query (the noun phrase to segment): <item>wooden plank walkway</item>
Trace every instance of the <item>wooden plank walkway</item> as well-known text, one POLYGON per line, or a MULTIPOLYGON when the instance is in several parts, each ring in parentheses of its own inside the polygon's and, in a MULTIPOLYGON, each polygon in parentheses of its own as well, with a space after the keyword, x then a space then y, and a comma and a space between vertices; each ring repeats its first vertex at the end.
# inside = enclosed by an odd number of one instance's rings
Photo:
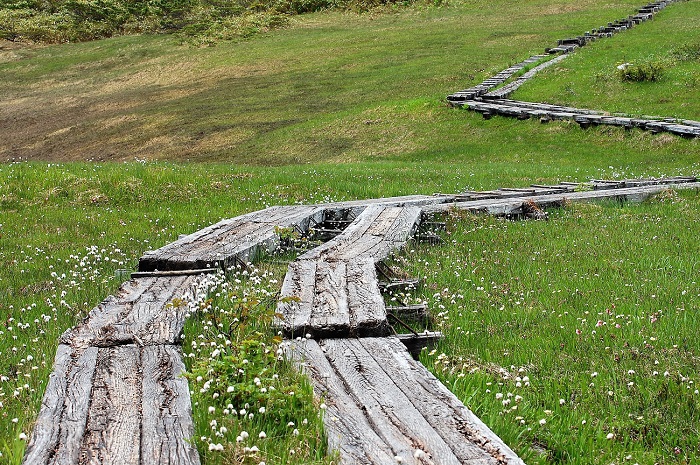
POLYGON ((379 338, 354 338, 290 341, 285 348, 288 355, 298 363, 311 379, 315 392, 325 401, 327 408, 324 418, 330 449, 339 451, 345 464, 440 464, 449 465, 524 464, 519 458, 422 365, 411 358, 405 348, 396 337, 379 338))
POLYGON ((449 196, 438 196, 412 195, 392 198, 342 202, 305 206, 276 206, 230 219, 225 220, 183 237, 157 250, 147 252, 139 259, 139 271, 146 272, 155 271, 205 269, 214 267, 225 268, 252 261, 260 252, 272 252, 279 244, 278 228, 294 228, 303 233, 307 232, 312 224, 322 223, 325 216, 344 210, 351 210, 356 216, 369 205, 397 206, 424 205, 449 201, 449 196))
POLYGON ((40 413, 25 453, 23 463, 35 465, 84 464, 199 464, 199 455, 189 441, 194 432, 191 416, 191 406, 187 382, 181 375, 185 368, 180 356, 180 340, 187 307, 171 304, 194 290, 196 278, 192 276, 135 279, 123 284, 118 295, 109 297, 94 309, 82 323, 62 335, 40 413))
POLYGON ((429 215, 454 209, 465 210, 474 213, 484 213, 494 215, 505 215, 514 216, 525 215, 528 205, 534 205, 540 208, 555 207, 564 205, 569 202, 588 202, 606 199, 615 199, 621 201, 639 202, 653 195, 669 189, 700 189, 700 183, 694 178, 686 178, 694 181, 675 183, 642 185, 633 187, 617 187, 601 188, 585 191, 577 191, 573 190, 562 193, 535 196, 531 195, 524 195, 517 197, 495 198, 483 200, 467 200, 423 207, 423 213, 429 215))
POLYGON ((511 94, 540 71, 559 62, 578 48, 598 39, 610 37, 653 18, 656 13, 677 0, 664 0, 650 3, 638 9, 637 13, 587 32, 580 36, 559 40, 557 46, 545 50, 546 55, 535 55, 522 62, 508 68, 472 87, 449 95, 447 99, 451 105, 466 108, 480 113, 487 119, 497 115, 521 119, 538 118, 544 123, 554 120, 573 120, 583 128, 599 125, 609 125, 627 128, 637 128, 655 133, 666 132, 688 138, 700 137, 700 121, 649 116, 633 117, 626 115, 611 115, 602 111, 511 100, 507 99, 511 94), (517 73, 538 62, 539 64, 522 75, 508 82, 517 73), (554 58, 546 58, 553 54, 560 54, 554 58))
MULTIPOLYGON (((354 220, 341 234, 319 247, 305 253, 290 264, 281 295, 297 298, 279 306, 285 318, 276 321, 289 337, 310 333, 316 339, 287 341, 284 349, 309 375, 317 393, 329 405, 324 420, 331 449, 339 452, 345 464, 522 464, 521 460, 422 366, 413 360, 400 338, 392 335, 377 273, 378 264, 410 239, 425 216, 455 208, 478 212, 513 215, 523 214, 529 204, 543 206, 605 198, 638 199, 669 188, 700 188, 697 177, 659 179, 597 180, 582 184, 575 183, 446 195, 404 197, 300 207, 275 207, 219 223, 144 256, 144 269, 157 265, 173 271, 144 271, 122 285, 120 291, 94 308, 82 323, 62 334, 41 409, 22 462, 30 465, 69 464, 199 464, 199 456, 189 440, 194 433, 189 392, 180 353, 181 335, 188 309, 179 303, 197 291, 200 273, 208 273, 214 255, 220 267, 280 239, 271 236, 277 226, 305 227, 314 218, 334 217, 349 209, 357 212, 354 220)), ((425 309, 405 307, 417 313, 425 309)))
POLYGON ((250 261, 262 250, 274 250, 280 241, 275 231, 277 227, 297 227, 303 230, 308 229, 311 218, 315 217, 320 221, 323 210, 313 206, 289 206, 287 207, 272 207, 231 219, 227 219, 182 238, 155 251, 147 252, 139 261, 139 271, 197 269, 215 267, 227 268, 235 265, 239 262, 246 263, 250 261))
POLYGON ((279 304, 278 312, 284 316, 275 323, 289 336, 310 334, 314 337, 385 336, 391 333, 384 302, 379 286, 375 267, 376 263, 388 257, 391 252, 401 248, 415 232, 421 216, 421 207, 388 207, 373 205, 367 207, 342 234, 320 246, 300 256, 291 264, 282 286, 281 298, 298 297, 298 301, 289 301, 279 304))

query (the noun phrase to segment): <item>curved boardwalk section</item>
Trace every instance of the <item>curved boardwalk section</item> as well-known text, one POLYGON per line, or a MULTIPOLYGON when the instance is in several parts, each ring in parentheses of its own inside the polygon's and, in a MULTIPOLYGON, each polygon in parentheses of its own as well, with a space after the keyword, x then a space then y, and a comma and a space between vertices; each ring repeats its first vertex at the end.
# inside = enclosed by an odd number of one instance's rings
POLYGON ((576 37, 559 40, 556 47, 545 49, 546 55, 535 55, 522 62, 512 66, 475 86, 449 95, 447 99, 451 105, 465 108, 481 113, 487 120, 496 115, 526 119, 537 117, 543 123, 552 120, 574 120, 584 129, 592 125, 609 125, 648 130, 655 133, 666 132, 688 138, 700 137, 700 121, 686 120, 671 118, 649 117, 634 118, 626 116, 612 116, 602 111, 511 100, 507 98, 523 84, 540 71, 564 59, 578 48, 598 39, 610 37, 653 18, 656 13, 677 0, 665 0, 650 3, 638 9, 636 14, 610 23, 576 37), (506 84, 516 74, 535 64, 533 68, 506 84), (553 54, 560 54, 553 58, 548 57, 553 54))
POLYGON ((295 297, 299 300, 290 300, 280 305, 279 311, 284 317, 276 322, 288 336, 311 334, 316 337, 341 336, 387 336, 391 331, 388 323, 384 300, 381 294, 375 268, 376 263, 388 257, 391 252, 402 247, 415 231, 421 216, 421 207, 397 207, 369 206, 336 238, 298 257, 290 266, 282 287, 281 298, 295 297))
MULTIPOLYGON (((291 261, 283 284, 278 325, 290 339, 284 343, 286 352, 308 374, 317 394, 328 406, 324 421, 331 450, 338 451, 344 464, 523 464, 520 459, 407 351, 403 335, 395 335, 387 317, 400 308, 386 308, 377 274, 387 274, 380 262, 412 238, 424 217, 455 209, 511 216, 547 217, 540 207, 605 198, 637 200, 669 188, 700 188, 700 184, 694 176, 653 180, 597 180, 584 184, 566 183, 446 195, 401 197, 311 206, 275 207, 223 221, 143 256, 137 277, 123 284, 118 292, 93 309, 82 323, 62 335, 38 419, 25 452, 24 464, 198 465, 200 459, 190 440, 194 432, 190 399, 179 348, 190 296, 203 292, 199 275, 213 265, 225 267, 252 259, 258 250, 271 248, 279 242, 279 227, 292 227, 306 233, 322 224, 346 225, 333 239, 291 261)), ((413 312, 426 310, 404 307, 413 312)))

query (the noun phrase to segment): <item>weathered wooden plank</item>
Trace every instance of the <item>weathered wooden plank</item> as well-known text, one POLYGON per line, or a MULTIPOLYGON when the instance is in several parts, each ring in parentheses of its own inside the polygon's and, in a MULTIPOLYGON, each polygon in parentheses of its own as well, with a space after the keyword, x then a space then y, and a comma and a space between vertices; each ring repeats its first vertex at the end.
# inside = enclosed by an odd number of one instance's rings
POLYGON ((34 431, 23 460, 23 464, 53 464, 60 465, 77 463, 90 403, 90 395, 96 364, 98 348, 75 349, 65 345, 59 345, 52 375, 34 431))
POLYGON ((383 221, 382 220, 383 215, 391 216, 391 212, 397 212, 402 207, 387 207, 379 205, 370 205, 363 210, 357 217, 343 232, 343 234, 339 237, 337 242, 343 244, 347 244, 365 236, 375 223, 383 221))
POLYGON ((427 321, 429 314, 427 304, 420 304, 387 306, 386 311, 402 319, 406 318, 423 322, 427 321))
POLYGON ((186 305, 173 305, 173 301, 185 295, 191 288, 197 278, 192 276, 175 276, 159 278, 142 278, 131 281, 122 285, 118 297, 106 300, 91 311, 87 318, 79 325, 65 332, 61 337, 61 342, 76 347, 98 346, 103 347, 118 344, 136 344, 140 345, 163 344, 174 344, 179 342, 186 316, 187 309, 186 305))
POLYGON ((99 349, 95 374, 91 395, 91 402, 80 452, 80 462, 73 462, 82 465, 111 465, 138 464, 140 459, 142 404, 141 356, 139 348, 133 344, 99 349))
POLYGON ((411 447, 406 439, 392 435, 393 431, 377 431, 369 421, 369 416, 345 388, 344 382, 330 364, 316 341, 310 340, 303 342, 286 341, 283 346, 288 358, 293 360, 308 376, 313 386, 316 397, 323 399, 327 406, 323 421, 330 451, 339 451, 343 465, 384 465, 396 463, 394 450, 388 445, 404 442, 403 448, 411 447))
POLYGON ((205 268, 203 269, 180 270, 168 271, 135 272, 131 273, 131 278, 133 279, 151 277, 161 277, 184 276, 194 275, 211 274, 215 274, 221 270, 218 268, 205 268))
POLYGON ((166 257, 166 266, 176 263, 189 268, 228 267, 236 255, 243 255, 247 258, 253 255, 258 246, 265 242, 274 241, 276 225, 266 223, 250 222, 240 224, 219 235, 210 237, 206 240, 201 240, 185 248, 179 249, 166 257))
POLYGON ((401 461, 408 464, 419 463, 414 454, 418 449, 441 464, 448 465, 459 465, 460 461, 440 436, 413 405, 414 399, 407 398, 396 384, 394 379, 384 369, 389 369, 393 373, 392 367, 381 367, 362 345, 368 338, 359 339, 327 339, 320 342, 327 358, 342 379, 348 391, 364 408, 367 417, 375 429, 388 437, 384 438, 401 461))
POLYGON ((401 214, 404 209, 403 207, 384 207, 379 213, 367 229, 364 234, 374 235, 384 237, 386 232, 401 214))
POLYGON ((347 262, 347 282, 348 304, 350 316, 350 334, 362 336, 385 336, 391 334, 391 327, 387 321, 385 304, 378 285, 375 263, 371 258, 347 262))
MULTIPOLYGON (((626 188, 573 192, 529 197, 525 201, 532 200, 542 207, 560 205, 566 202, 579 202, 594 201, 608 198, 631 199, 638 200, 647 196, 655 194, 667 189, 700 189, 700 183, 696 182, 664 184, 626 188)), ((447 211, 453 208, 466 210, 476 213, 487 212, 497 214, 517 213, 521 209, 523 200, 519 199, 494 199, 492 200, 482 200, 459 202, 428 206, 423 208, 424 214, 432 214, 447 211)))
POLYGON ((433 430, 437 432, 462 464, 481 463, 523 463, 497 436, 480 421, 474 422, 475 417, 459 400, 419 363, 413 360, 403 348, 399 338, 364 338, 359 342, 378 365, 384 368, 403 395, 410 399, 414 407, 427 422, 433 430))
MULTIPOLYGON (((391 329, 386 319, 386 310, 377 282, 374 264, 388 256, 392 250, 403 244, 420 220, 421 209, 417 207, 396 207, 368 206, 343 233, 320 247, 301 256, 296 261, 304 262, 317 261, 316 279, 311 287, 307 281, 306 286, 312 288, 316 294, 311 307, 300 302, 290 302, 279 306, 284 319, 293 320, 297 323, 279 322, 287 334, 307 331, 318 337, 333 335, 388 335, 391 329), (390 234, 389 240, 384 236, 390 234)), ((292 296, 301 289, 292 289, 292 282, 299 279, 300 265, 291 266, 285 282, 292 296)), ((309 266, 305 264, 307 272, 312 271, 309 266)))
POLYGON ((283 301, 278 304, 277 311, 282 317, 276 317, 275 325, 281 328, 288 337, 304 336, 310 327, 316 284, 316 260, 299 260, 290 263, 282 285, 280 296, 283 301))
POLYGON ((141 257, 139 264, 139 271, 172 270, 213 267, 215 263, 226 266, 230 265, 235 256, 240 255, 245 259, 250 258, 258 247, 264 244, 269 248, 273 248, 277 244, 276 227, 296 227, 307 228, 311 217, 322 214, 322 210, 314 206, 288 206, 286 207, 273 207, 260 211, 223 221, 190 235, 184 237, 155 251, 148 252, 141 257))
POLYGON ((52 372, 49 379, 39 413, 26 449, 22 463, 27 465, 31 464, 42 465, 50 463, 55 453, 59 448, 59 440, 63 439, 64 443, 60 453, 66 454, 65 443, 68 431, 62 430, 62 426, 69 426, 62 423, 64 413, 68 416, 67 420, 72 422, 71 426, 80 428, 81 420, 84 426, 88 407, 90 387, 95 366, 96 348, 80 355, 70 346, 60 344, 57 349, 52 372), (68 385, 69 380, 78 381, 80 389, 73 388, 69 398, 68 385))
POLYGON ((432 332, 426 331, 421 333, 415 334, 412 333, 398 334, 396 336, 406 348, 413 358, 417 360, 422 350, 435 344, 445 336, 440 332, 432 332))
POLYGON ((336 249, 333 254, 325 257, 329 260, 340 260, 347 261, 363 257, 373 257, 378 261, 388 256, 393 247, 393 243, 385 241, 381 236, 367 234, 357 238, 351 242, 345 242, 336 249))
POLYGON ((405 243, 414 234, 421 219, 421 209, 416 207, 404 207, 396 218, 393 224, 383 232, 384 241, 391 241, 397 243, 405 243))
POLYGON ((347 335, 350 327, 350 316, 347 291, 347 271, 345 262, 330 262, 323 260, 317 261, 314 303, 310 319, 310 329, 314 334, 333 335, 347 335))
POLYGON ((200 465, 199 456, 191 440, 195 430, 192 421, 192 410, 187 380, 180 375, 186 370, 178 349, 171 345, 144 347, 142 354, 143 370, 142 393, 142 413, 140 463, 159 465, 200 465))
POLYGON ((216 237, 228 234, 245 224, 251 224, 255 223, 254 219, 266 210, 224 220, 185 236, 156 250, 147 252, 140 258, 139 267, 139 271, 152 271, 155 269, 165 270, 164 263, 176 256, 182 254, 182 251, 199 247, 203 244, 215 241, 216 237))
POLYGON ((330 257, 354 248, 357 242, 372 240, 377 241, 370 235, 365 234, 368 230, 383 212, 385 207, 381 206, 371 205, 364 209, 350 225, 340 234, 333 239, 318 247, 313 249, 302 255, 297 259, 304 260, 318 259, 322 257, 330 257))

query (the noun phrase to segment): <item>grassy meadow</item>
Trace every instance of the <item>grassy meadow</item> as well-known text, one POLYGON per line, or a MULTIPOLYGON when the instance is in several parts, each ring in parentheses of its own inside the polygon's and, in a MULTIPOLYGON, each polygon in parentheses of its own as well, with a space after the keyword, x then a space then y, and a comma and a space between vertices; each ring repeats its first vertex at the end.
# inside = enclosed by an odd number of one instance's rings
POLYGON ((696 192, 664 193, 640 205, 600 204, 577 204, 551 213, 550 221, 513 222, 501 219, 455 215, 449 221, 444 245, 437 247, 417 246, 401 257, 407 272, 425 278, 425 284, 415 297, 427 303, 436 317, 436 327, 447 334, 442 344, 421 357, 424 363, 529 464, 696 463, 700 458, 700 403, 696 313, 700 307, 700 246, 697 240, 700 194, 696 192))
POLYGON ((526 100, 548 102, 636 115, 651 115, 692 119, 698 119, 697 109, 700 104, 698 93, 691 91, 698 83, 698 69, 700 65, 700 31, 689 19, 700 13, 700 5, 694 2, 684 2, 677 7, 668 8, 655 20, 621 34, 620 39, 599 41, 592 47, 585 47, 556 66, 541 73, 538 77, 521 88, 515 97, 526 100), (618 77, 617 65, 625 64, 654 63, 662 70, 661 79, 653 82, 626 82, 618 77))
MULTIPOLYGON (((274 205, 478 189, 603 178, 700 174, 699 141, 613 128, 582 129, 573 124, 491 119, 446 106, 443 96, 472 84, 556 42, 633 12, 637 1, 473 1, 386 8, 363 14, 329 11, 291 18, 288 27, 247 39, 198 48, 176 36, 144 35, 54 46, 3 44, 0 50, 0 160, 0 430, 0 463, 19 464, 51 370, 57 338, 121 283, 116 270, 135 268, 139 255, 224 218, 274 205)), ((573 206, 554 213, 550 221, 513 223, 487 218, 454 218, 446 246, 415 249, 401 258, 407 271, 426 277, 426 286, 416 298, 428 300, 447 339, 423 361, 529 463, 694 463, 700 458, 696 394, 699 348, 693 338, 698 297, 697 193, 663 197, 639 206, 573 206)), ((699 11, 694 2, 679 2, 662 11, 653 22, 585 48, 522 88, 514 97, 575 104, 608 110, 700 118, 700 66, 680 53, 697 43, 699 11), (664 79, 651 83, 624 83, 594 76, 614 71, 616 62, 652 55, 672 58, 664 79)), ((256 351, 258 374, 242 383, 300 395, 251 399, 209 398, 206 376, 193 378, 198 445, 206 463, 329 463, 308 447, 324 441, 308 386, 270 352, 256 351)), ((283 269, 261 263, 254 276, 234 276, 228 284, 215 281, 210 305, 232 321, 244 311, 267 315, 283 269)), ((277 344, 265 325, 248 324, 222 345, 212 314, 193 312, 184 350, 193 373, 218 355, 240 361, 237 342, 277 344), (191 345, 196 338, 215 346, 191 345)))

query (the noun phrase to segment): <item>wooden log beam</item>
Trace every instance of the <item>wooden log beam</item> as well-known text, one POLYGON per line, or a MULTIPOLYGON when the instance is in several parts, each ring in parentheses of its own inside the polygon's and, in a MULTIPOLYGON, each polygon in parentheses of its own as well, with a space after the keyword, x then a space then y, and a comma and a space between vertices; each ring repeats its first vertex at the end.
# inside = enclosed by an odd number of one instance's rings
POLYGON ((194 426, 192 420, 192 409, 187 381, 181 374, 186 371, 178 347, 167 345, 146 347, 142 349, 142 370, 143 376, 141 405, 142 419, 141 454, 140 463, 144 465, 148 464, 169 465, 200 465, 199 456, 191 440, 194 434, 194 426))
POLYGON ((185 302, 198 277, 184 276, 140 278, 124 283, 116 296, 110 296, 92 310, 81 324, 65 332, 60 339, 61 343, 77 347, 86 347, 90 346, 107 347, 120 344, 155 345, 176 344, 180 342, 188 308, 185 302))
POLYGON ((414 359, 417 360, 422 350, 428 347, 434 346, 439 341, 445 337, 441 332, 430 332, 426 331, 424 332, 415 334, 411 333, 401 334, 396 335, 401 342, 414 359))
POLYGON ((310 377, 316 395, 323 398, 328 408, 324 417, 330 449, 340 452, 344 463, 381 464, 399 463, 420 465, 431 464, 465 465, 506 464, 523 464, 521 460, 423 367, 412 359, 397 337, 380 338, 340 339, 284 343, 285 350, 310 377))

